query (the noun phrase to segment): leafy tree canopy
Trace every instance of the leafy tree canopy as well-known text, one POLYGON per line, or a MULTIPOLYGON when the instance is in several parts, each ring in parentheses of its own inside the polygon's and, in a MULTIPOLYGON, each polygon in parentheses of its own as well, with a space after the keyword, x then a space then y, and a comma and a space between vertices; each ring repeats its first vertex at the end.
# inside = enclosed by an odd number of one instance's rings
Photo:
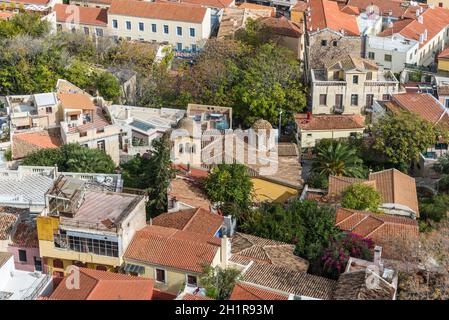
POLYGON ((115 169, 115 165, 110 156, 100 150, 83 147, 78 144, 73 143, 64 145, 59 148, 43 149, 35 151, 28 155, 23 162, 24 165, 37 166, 52 166, 56 165, 60 171, 73 172, 100 173, 113 173, 115 169))
POLYGON ((41 15, 36 13, 22 12, 22 13, 14 15, 8 20, 0 20, 0 38, 12 38, 18 35, 27 35, 36 38, 48 34, 50 30, 50 24, 47 20, 41 19, 41 15))
POLYGON ((217 300, 228 300, 237 281, 240 275, 240 271, 234 268, 223 268, 219 267, 213 268, 210 266, 204 266, 202 275, 200 276, 199 283, 206 291, 207 296, 217 300))
POLYGON ((117 79, 110 72, 104 71, 99 74, 96 78, 95 82, 96 84, 96 88, 98 89, 100 96, 107 100, 116 101, 121 94, 121 90, 120 85, 117 79))
POLYGON ((341 203, 342 207, 351 209, 362 210, 377 211, 382 202, 382 198, 379 192, 372 187, 372 186, 361 183, 357 183, 350 186, 343 192, 342 197, 341 203))

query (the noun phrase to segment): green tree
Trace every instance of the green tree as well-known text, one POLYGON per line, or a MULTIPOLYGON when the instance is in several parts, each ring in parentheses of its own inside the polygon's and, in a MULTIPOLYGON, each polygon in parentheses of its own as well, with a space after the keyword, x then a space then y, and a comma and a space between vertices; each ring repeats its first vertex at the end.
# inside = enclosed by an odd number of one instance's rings
POLYGON ((121 165, 121 171, 122 177, 124 181, 124 186, 129 188, 146 189, 151 185, 149 184, 151 180, 150 176, 151 172, 151 164, 152 162, 150 156, 142 155, 138 154, 133 158, 129 161, 121 165))
POLYGON ((372 186, 361 183, 357 183, 350 186, 344 191, 342 195, 341 206, 345 208, 360 210, 378 211, 378 209, 382 202, 382 198, 379 192, 375 190, 372 186))
POLYGON ((115 169, 115 165, 110 156, 101 150, 85 148, 75 143, 63 145, 59 148, 50 148, 38 150, 33 152, 26 157, 23 162, 24 165, 37 166, 52 166, 56 165, 60 171, 73 172, 100 173, 113 173, 115 169))
POLYGON ((94 81, 91 70, 88 64, 77 59, 74 59, 67 67, 64 71, 64 78, 70 82, 83 89, 87 89, 91 87, 94 81))
POLYGON ((430 122, 423 120, 414 114, 407 112, 401 112, 391 116, 385 116, 372 126, 372 133, 375 140, 374 148, 386 154, 390 161, 399 167, 403 171, 407 170, 413 160, 419 159, 419 153, 425 150, 435 143, 438 135, 437 130, 430 122))
POLYGON ((105 99, 115 101, 120 97, 121 91, 120 85, 117 79, 109 72, 105 71, 100 73, 97 77, 95 83, 100 95, 105 99))
POLYGON ((50 29, 50 23, 46 20, 41 18, 41 14, 26 12, 22 12, 14 15, 11 19, 7 20, 0 20, 0 38, 10 38, 14 37, 18 35, 26 35, 30 36, 34 38, 38 37, 43 36, 49 33, 50 29))
POLYGON ((330 175, 354 177, 363 178, 365 174, 362 164, 362 160, 357 156, 357 150, 349 145, 339 141, 329 140, 331 141, 324 141, 320 143, 315 147, 316 157, 312 164, 312 172, 328 177, 330 175))
POLYGON ((307 183, 309 187, 313 188, 322 189, 327 189, 328 187, 328 177, 323 174, 320 174, 315 172, 311 172, 308 177, 307 179, 307 183))
POLYGON ((174 171, 172 167, 170 155, 170 142, 168 134, 164 134, 160 139, 155 139, 152 144, 153 152, 150 159, 149 168, 150 169, 149 180, 145 181, 148 186, 148 194, 147 213, 148 217, 154 217, 162 213, 167 211, 168 201, 167 191, 174 176, 174 171))
POLYGON ((439 194, 432 197, 433 198, 424 199, 419 203, 420 219, 426 222, 430 222, 431 221, 435 222, 439 222, 447 217, 449 206, 449 195, 445 194, 439 194))
POLYGON ((204 179, 203 184, 206 193, 209 199, 214 203, 219 204, 222 208, 234 204, 238 209, 242 208, 243 209, 248 208, 251 202, 253 185, 247 171, 247 169, 244 165, 238 164, 220 164, 212 170, 212 172, 204 179))
POLYGON ((207 296, 217 300, 228 300, 237 281, 241 273, 240 271, 234 268, 222 268, 218 266, 215 269, 210 266, 204 266, 202 275, 200 276, 199 283, 201 287, 205 288, 207 296))
POLYGON ((433 168, 436 172, 444 174, 449 174, 449 153, 445 153, 447 154, 442 155, 434 165, 433 168))

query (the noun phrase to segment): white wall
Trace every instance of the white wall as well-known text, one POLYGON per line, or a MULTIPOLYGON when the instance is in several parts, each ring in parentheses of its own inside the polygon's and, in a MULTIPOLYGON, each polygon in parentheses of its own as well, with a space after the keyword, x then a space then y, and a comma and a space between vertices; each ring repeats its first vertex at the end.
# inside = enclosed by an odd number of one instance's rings
POLYGON ((2 290, 11 278, 11 272, 14 271, 14 259, 12 255, 11 256, 1 268, 0 266, 0 291, 2 290))

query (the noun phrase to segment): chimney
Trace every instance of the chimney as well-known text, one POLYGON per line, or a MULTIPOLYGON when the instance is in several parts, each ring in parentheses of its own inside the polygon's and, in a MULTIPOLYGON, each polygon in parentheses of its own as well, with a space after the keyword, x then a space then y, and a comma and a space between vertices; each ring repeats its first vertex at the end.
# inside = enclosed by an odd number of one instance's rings
POLYGON ((426 41, 428 36, 428 33, 426 28, 424 31, 424 41, 426 41))
POLYGON ((307 113, 307 119, 309 122, 312 118, 312 114, 309 110, 307 113))
POLYGON ((226 268, 231 255, 231 244, 229 240, 225 234, 221 239, 221 266, 222 268, 226 268))
POLYGON ((374 261, 373 261, 375 266, 379 268, 379 273, 381 274, 383 271, 383 263, 381 259, 382 251, 382 247, 380 246, 375 246, 374 251, 374 261))
POLYGON ((421 24, 423 24, 423 16, 421 15, 419 16, 418 17, 418 22, 421 24))
POLYGON ((130 108, 126 108, 125 111, 126 119, 129 120, 131 119, 131 112, 130 108))

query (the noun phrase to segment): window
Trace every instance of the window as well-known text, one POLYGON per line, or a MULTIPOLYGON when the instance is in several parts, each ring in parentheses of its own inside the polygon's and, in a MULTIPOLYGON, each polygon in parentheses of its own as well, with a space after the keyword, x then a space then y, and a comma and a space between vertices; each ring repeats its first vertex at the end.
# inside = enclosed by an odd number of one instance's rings
POLYGON ((68 243, 70 250, 78 252, 87 253, 91 253, 104 256, 114 257, 118 257, 118 242, 105 240, 101 240, 82 237, 72 236, 68 235, 68 243))
POLYGON ((114 29, 118 29, 118 22, 115 18, 114 20, 113 18, 112 23, 114 29))
POLYGON ((160 269, 156 269, 156 281, 159 282, 165 283, 166 279, 165 274, 165 270, 160 269))
POLYGON ((182 36, 182 27, 179 27, 179 26, 175 29, 177 30, 177 34, 178 36, 182 36))
POLYGON ((62 269, 64 268, 63 261, 59 259, 55 259, 54 261, 53 259, 53 267, 56 268, 62 268, 62 269))
POLYGON ((358 95, 356 94, 352 94, 351 97, 351 105, 353 106, 357 106, 358 104, 358 95))
POLYGON ((36 257, 35 255, 34 260, 35 271, 37 271, 42 272, 42 261, 40 257, 36 257))
POLYGON ((89 28, 87 27, 82 28, 84 29, 84 33, 87 35, 89 35, 89 28))
POLYGON ((19 262, 24 263, 28 262, 27 261, 27 258, 26 251, 24 250, 18 250, 19 258, 19 262))
POLYGON ((336 94, 335 97, 335 106, 340 107, 340 109, 343 105, 343 95, 341 94, 336 94))
POLYGON ((312 135, 313 134, 309 133, 308 132, 307 137, 312 137, 312 135))
POLYGON ((335 39, 333 42, 332 40, 332 45, 335 47, 337 47, 338 43, 335 39))
POLYGON ((373 73, 370 71, 371 72, 367 72, 366 76, 366 80, 372 80, 373 73))
POLYGON ((191 28, 189 29, 190 37, 195 37, 195 28, 191 28))
POLYGON ((387 62, 391 62, 392 60, 392 55, 388 54, 385 54, 384 57, 384 61, 387 62))
POLYGON ((102 265, 97 265, 96 268, 96 270, 103 271, 107 271, 107 267, 102 265))
POLYGON ((182 51, 182 43, 177 43, 176 46, 177 51, 182 51))
POLYGON ((127 30, 131 30, 131 22, 130 21, 126 21, 126 28, 127 30))
POLYGON ((192 275, 187 275, 187 285, 197 287, 197 277, 192 275))
POLYGON ((47 114, 51 114, 52 112, 52 107, 46 107, 46 112, 47 114))
POLYGON ((368 58, 372 60, 376 59, 375 58, 375 53, 373 52, 369 52, 368 54, 368 58))
POLYGON ((183 144, 179 144, 179 148, 178 151, 181 155, 183 152, 183 144))
POLYGON ((353 84, 358 84, 359 80, 359 76, 355 75, 353 77, 353 84))
POLYGON ((448 108, 449 108, 449 99, 445 99, 445 107, 448 108))
POLYGON ((169 26, 168 25, 164 25, 163 27, 164 29, 164 34, 168 34, 169 32, 169 26))
POLYGON ((443 3, 441 2, 439 2, 438 6, 441 7, 443 7, 443 3))
POLYGON ((103 37, 103 29, 99 28, 96 28, 95 31, 96 31, 96 35, 99 37, 103 37))
POLYGON ((390 95, 388 94, 383 94, 382 96, 382 100, 385 101, 389 101, 390 99, 390 95))
POLYGON ((104 151, 105 151, 105 140, 101 140, 97 142, 97 149, 104 151))
POLYGON ((192 44, 191 47, 192 52, 196 52, 197 51, 197 47, 196 44, 192 44))
POLYGON ((196 145, 194 144, 192 144, 191 151, 194 155, 196 152, 196 145))
POLYGON ((327 40, 321 40, 321 46, 327 46, 327 40))
POLYGON ((78 116, 76 115, 70 115, 70 119, 71 121, 75 121, 78 120, 78 116))
POLYGON ((144 31, 144 23, 143 22, 139 22, 139 31, 144 31))
POLYGON ((334 71, 333 74, 333 79, 336 80, 340 80, 340 71, 334 71))
POLYGON ((414 53, 410 53, 410 55, 409 59, 412 60, 413 54, 414 53))
POLYGON ((327 105, 327 95, 325 94, 320 94, 319 99, 319 104, 322 105, 327 105))
POLYGON ((155 32, 153 33, 157 32, 157 29, 156 24, 152 24, 151 26, 152 32, 155 32))
POLYGON ((438 150, 447 150, 448 148, 448 144, 446 143, 439 143, 435 144, 435 149, 438 150))

